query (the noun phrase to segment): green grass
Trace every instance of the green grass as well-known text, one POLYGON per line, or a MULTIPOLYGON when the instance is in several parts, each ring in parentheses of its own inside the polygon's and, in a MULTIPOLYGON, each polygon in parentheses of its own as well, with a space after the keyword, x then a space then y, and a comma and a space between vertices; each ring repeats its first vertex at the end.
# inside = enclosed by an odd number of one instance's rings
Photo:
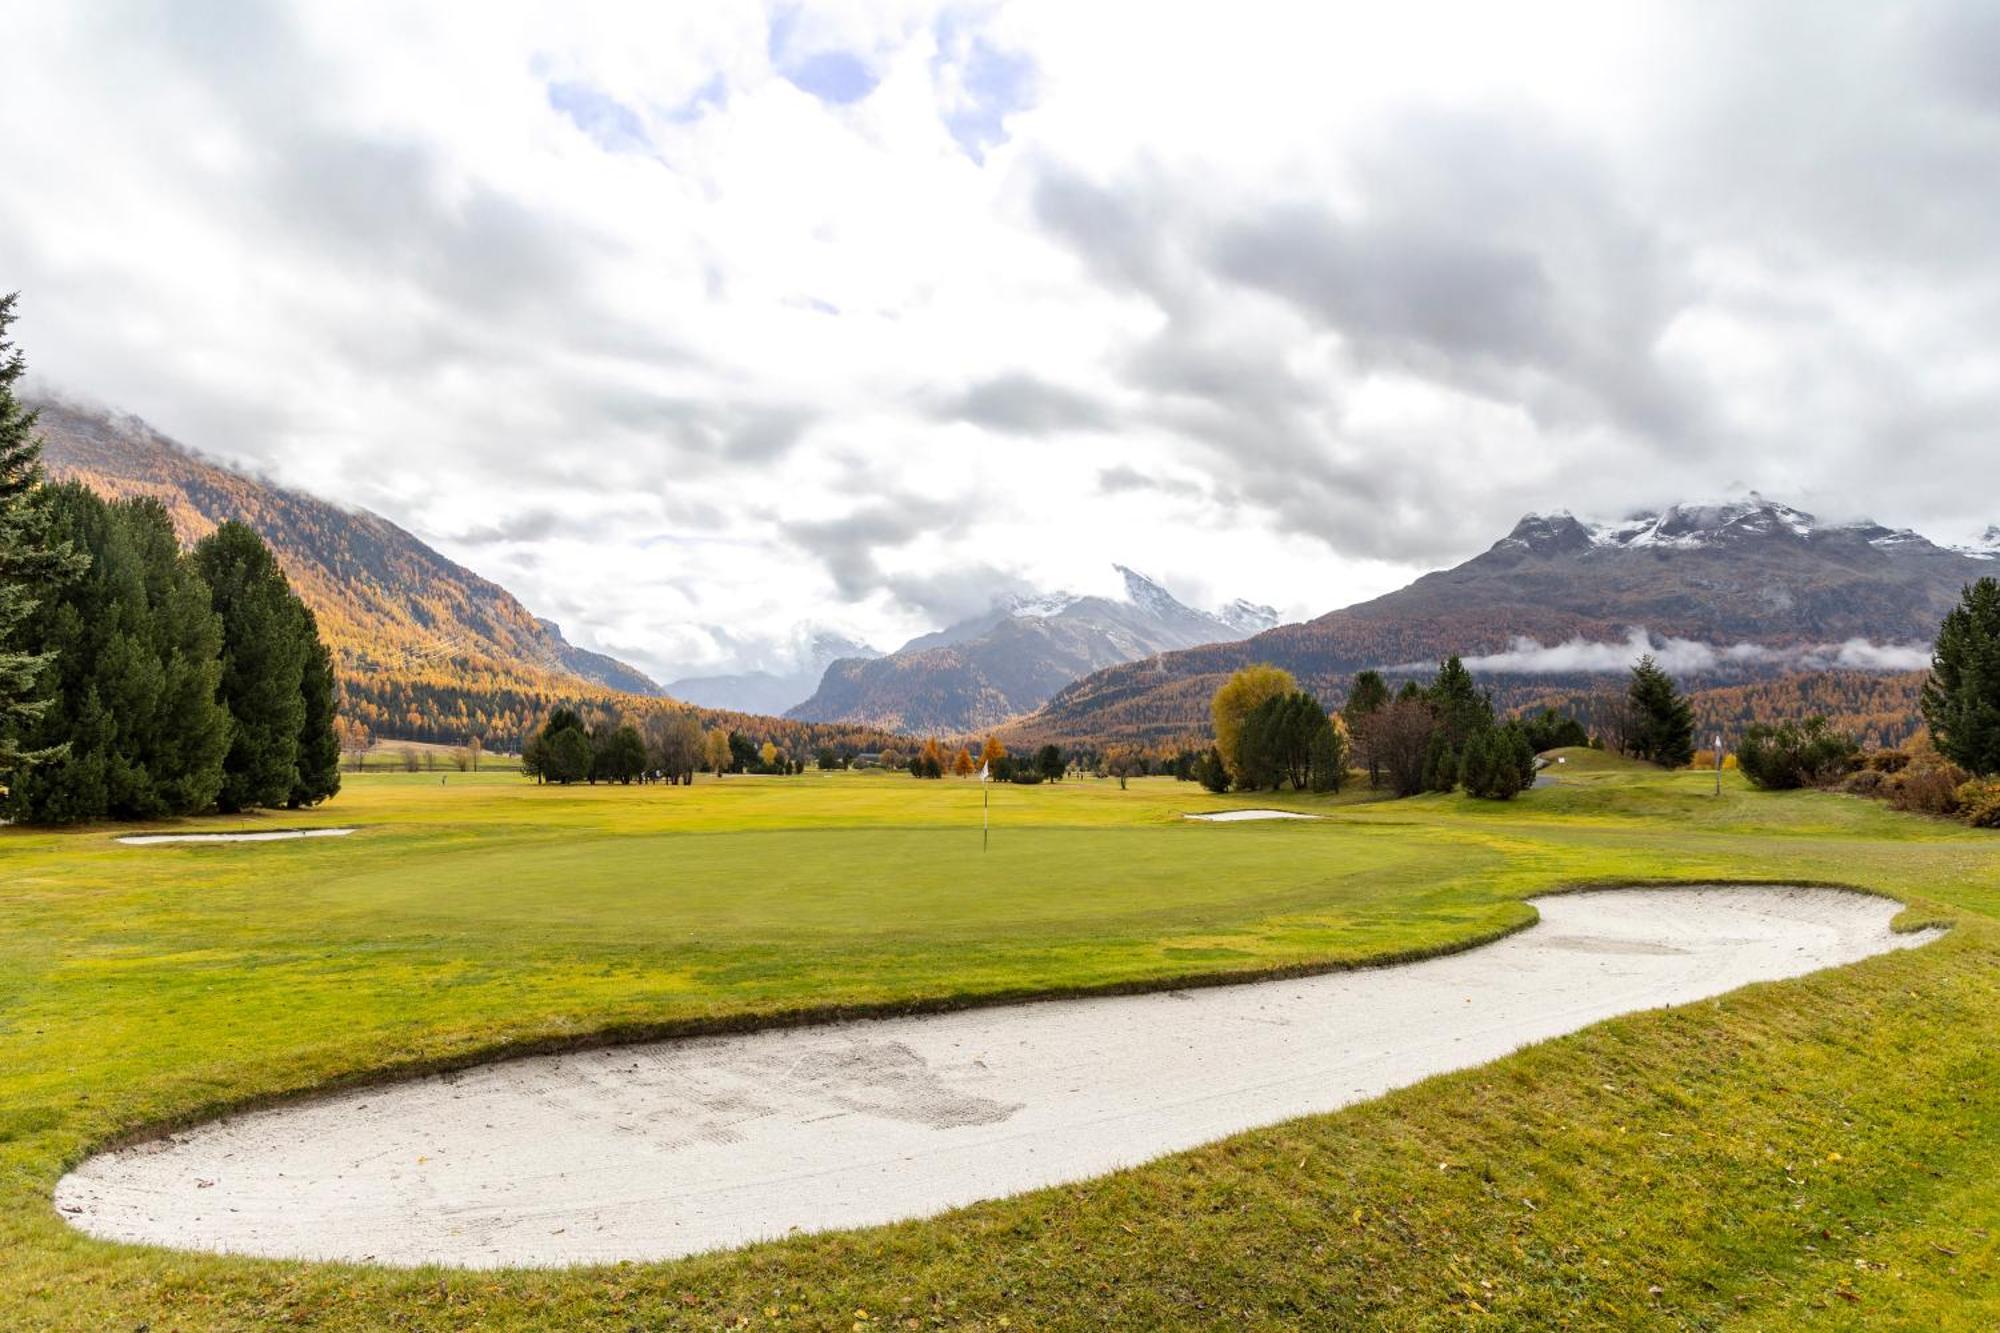
POLYGON ((1731 773, 1718 800, 1711 775, 1565 767, 1560 783, 1503 806, 1452 798, 1218 798, 1170 781, 992 788, 992 850, 980 853, 978 787, 878 773, 703 782, 692 788, 538 789, 504 773, 351 775, 338 801, 302 817, 197 821, 190 828, 356 823, 353 837, 288 843, 127 848, 109 831, 0 830, 0 1327, 106 1328, 817 1327, 1381 1326, 1994 1327, 2000 1307, 2000 838, 1830 795, 1750 793, 1731 773), (1715 878, 1849 883, 1910 901, 1902 922, 1952 921, 1941 943, 1678 1010, 1631 1016, 1338 1114, 1285 1124, 1098 1180, 899 1226, 793 1240, 667 1264, 483 1275, 255 1261, 104 1244, 70 1231, 48 1203, 56 1177, 95 1146, 230 1106, 516 1048, 780 1020, 1363 962, 1463 946, 1531 920, 1524 896, 1573 885, 1715 878), (1182 811, 1272 804, 1327 814, 1313 823, 1197 825, 1182 811))

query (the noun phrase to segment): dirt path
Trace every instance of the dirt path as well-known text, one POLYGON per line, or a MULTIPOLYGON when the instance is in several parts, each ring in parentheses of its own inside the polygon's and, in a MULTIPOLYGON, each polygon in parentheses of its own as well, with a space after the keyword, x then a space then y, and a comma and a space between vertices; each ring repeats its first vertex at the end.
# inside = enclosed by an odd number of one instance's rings
POLYGON ((1793 976, 1931 939, 1890 933, 1894 902, 1825 889, 1712 888, 1597 892, 1539 899, 1540 924, 1470 952, 1399 966, 1200 990, 1033 1004, 533 1058, 241 1116, 90 1160, 60 1182, 55 1202, 72 1224, 101 1237, 256 1254, 486 1267, 666 1258, 803 1231, 877 1224, 1107 1172, 1244 1130, 1345 1105, 1627 1012, 1702 999, 1759 980, 1793 976))

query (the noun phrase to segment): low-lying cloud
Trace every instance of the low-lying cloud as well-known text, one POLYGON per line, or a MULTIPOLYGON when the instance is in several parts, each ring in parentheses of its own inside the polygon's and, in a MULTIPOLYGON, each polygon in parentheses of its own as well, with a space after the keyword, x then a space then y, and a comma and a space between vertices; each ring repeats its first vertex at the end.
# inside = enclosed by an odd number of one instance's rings
POLYGON ((1838 669, 1886 672, 1916 671, 1928 667, 1931 654, 1928 645, 1880 643, 1857 637, 1839 643, 1781 646, 1742 642, 1725 646, 1670 636, 1654 636, 1642 627, 1633 627, 1622 642, 1594 642, 1579 638, 1548 646, 1530 637, 1517 637, 1508 651, 1464 658, 1464 665, 1474 673, 1534 675, 1614 673, 1629 670, 1643 656, 1650 656, 1671 674, 1727 673, 1733 670, 1815 670, 1838 669))

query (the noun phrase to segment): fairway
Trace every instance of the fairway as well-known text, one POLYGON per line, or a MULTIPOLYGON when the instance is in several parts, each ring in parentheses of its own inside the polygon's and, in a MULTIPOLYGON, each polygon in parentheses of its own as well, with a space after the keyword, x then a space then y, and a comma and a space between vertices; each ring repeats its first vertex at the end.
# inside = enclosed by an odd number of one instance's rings
POLYGON ((1414 1324, 1469 1313, 1524 1327, 1565 1313, 1609 1323, 1900 1319, 1975 1327, 1995 1314, 1993 1215, 2000 1042, 2000 840, 1825 794, 1752 794, 1735 778, 1608 771, 1576 773, 1507 805, 1443 798, 1218 797, 1162 779, 993 788, 991 851, 980 853, 978 786, 876 773, 705 780, 692 787, 538 788, 509 775, 358 774, 324 810, 261 823, 357 828, 343 839, 122 847, 121 833, 255 830, 260 821, 211 819, 152 829, 0 830, 0 1310, 29 1327, 379 1327, 393 1309, 413 1326, 829 1325, 890 1319, 982 1327, 1168 1323, 1189 1293, 1249 1324, 1362 1317, 1414 1324), (1730 880, 1847 884, 1913 903, 1898 924, 1953 923, 1939 943, 1693 1007, 1632 1016, 1341 1112, 1253 1132, 1133 1170, 917 1222, 668 1263, 574 1271, 444 1274, 248 1260, 115 1245, 76 1234, 52 1210, 54 1181, 89 1152, 140 1130, 321 1087, 472 1062, 498 1052, 1044 995, 1133 989, 1430 955, 1498 937, 1533 920, 1533 894, 1594 884, 1730 880), (1185 814, 1276 806, 1323 819, 1201 823, 1185 814))

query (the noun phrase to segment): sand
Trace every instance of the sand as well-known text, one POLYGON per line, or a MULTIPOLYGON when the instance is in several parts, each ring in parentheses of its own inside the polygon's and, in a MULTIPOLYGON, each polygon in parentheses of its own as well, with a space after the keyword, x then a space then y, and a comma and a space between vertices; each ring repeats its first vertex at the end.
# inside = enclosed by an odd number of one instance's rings
POLYGON ((290 829, 248 832, 135 835, 124 836, 117 839, 120 844, 138 846, 172 844, 263 842, 298 839, 346 836, 357 831, 353 826, 332 828, 290 829))
POLYGON ((72 1224, 97 1237, 260 1255, 480 1267, 668 1258, 800 1231, 873 1225, 1096 1175, 1290 1117, 1333 1110, 1444 1071, 1462 1069, 1615 1015, 1714 996, 1753 981, 1794 976, 1932 939, 1888 930, 1897 903, 1833 889, 1716 888, 1603 891, 1538 899, 1539 924, 1469 952, 1403 965, 1191 991, 1040 1003, 528 1058, 236 1116, 88 1160, 59 1183, 55 1204, 72 1224))
POLYGON ((1311 814, 1268 809, 1241 809, 1217 812, 1185 815, 1187 819, 1205 822, 1234 822, 1268 820, 1311 820, 1319 817, 1311 814))

